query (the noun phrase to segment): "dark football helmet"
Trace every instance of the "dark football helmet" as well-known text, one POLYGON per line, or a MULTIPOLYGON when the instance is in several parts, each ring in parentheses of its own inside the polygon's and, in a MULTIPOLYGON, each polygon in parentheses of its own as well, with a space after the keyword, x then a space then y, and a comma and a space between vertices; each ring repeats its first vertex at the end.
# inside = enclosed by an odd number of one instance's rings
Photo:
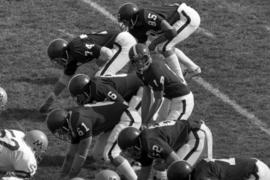
POLYGON ((167 176, 168 180, 180 180, 178 179, 185 180, 189 180, 191 179, 192 167, 190 164, 185 161, 175 161, 169 166, 167 172, 167 176))
POLYGON ((47 124, 48 129, 57 137, 62 140, 66 140, 64 141, 70 140, 71 132, 69 128, 68 123, 70 116, 70 115, 67 110, 61 109, 56 109, 49 112, 49 113, 46 118, 47 124))
POLYGON ((124 129, 119 133, 118 140, 118 144, 121 149, 129 156, 131 156, 136 159, 136 158, 140 158, 141 154, 141 141, 139 137, 141 131, 133 127, 128 127, 124 129))
POLYGON ((121 5, 118 11, 118 21, 122 23, 126 26, 130 27, 135 26, 133 25, 137 22, 132 19, 134 19, 134 15, 139 11, 139 9, 137 5, 133 3, 123 3, 125 4, 121 5))
POLYGON ((88 75, 82 74, 78 74, 74 76, 73 76, 69 82, 68 85, 68 89, 72 97, 76 98, 77 103, 80 105, 86 104, 90 99, 90 90, 88 86, 87 86, 90 82, 90 78, 88 75))
POLYGON ((52 62, 57 64, 61 66, 61 67, 65 67, 67 63, 68 59, 67 46, 68 42, 66 40, 58 38, 59 39, 55 39, 50 42, 48 47, 47 49, 47 53, 49 57, 52 62))
POLYGON ((130 48, 129 53, 129 57, 132 64, 135 65, 138 72, 142 72, 148 68, 152 62, 152 59, 150 55, 150 52, 147 46, 143 44, 139 43, 130 48))

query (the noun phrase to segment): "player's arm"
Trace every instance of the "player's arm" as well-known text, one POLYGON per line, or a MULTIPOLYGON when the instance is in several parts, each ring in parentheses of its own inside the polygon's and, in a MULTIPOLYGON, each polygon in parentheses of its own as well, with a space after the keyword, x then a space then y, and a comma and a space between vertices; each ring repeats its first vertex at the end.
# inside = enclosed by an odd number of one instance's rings
POLYGON ((148 123, 143 120, 146 120, 146 118, 149 112, 151 104, 151 89, 147 86, 143 86, 143 92, 142 101, 141 105, 142 104, 141 112, 142 116, 141 114, 142 118, 142 124, 146 125, 148 123))
POLYGON ((39 110, 42 113, 46 113, 48 112, 50 107, 56 99, 61 93, 65 88, 68 82, 71 78, 72 76, 67 75, 63 73, 58 80, 54 86, 54 87, 53 91, 52 91, 44 102, 41 106, 39 110))
POLYGON ((160 91, 156 91, 152 92, 154 93, 154 102, 150 109, 148 114, 147 115, 145 120, 143 121, 148 124, 149 123, 151 123, 151 121, 154 115, 158 110, 162 102, 163 92, 163 90, 158 90, 160 91))
POLYGON ((76 153, 74 158, 72 164, 71 168, 69 172, 69 178, 71 178, 76 177, 79 173, 82 167, 83 166, 88 154, 90 147, 90 146, 92 142, 92 136, 89 136, 89 137, 82 139, 79 144, 78 147, 77 153, 76 153))
POLYGON ((62 166, 61 172, 60 174, 60 178, 62 178, 66 177, 71 168, 72 163, 74 159, 75 155, 76 154, 78 150, 78 146, 80 145, 76 144, 70 144, 69 150, 68 151, 65 157, 64 162, 62 166))
POLYGON ((165 160, 166 165, 169 166, 172 162, 181 160, 178 156, 175 151, 172 151, 165 160))

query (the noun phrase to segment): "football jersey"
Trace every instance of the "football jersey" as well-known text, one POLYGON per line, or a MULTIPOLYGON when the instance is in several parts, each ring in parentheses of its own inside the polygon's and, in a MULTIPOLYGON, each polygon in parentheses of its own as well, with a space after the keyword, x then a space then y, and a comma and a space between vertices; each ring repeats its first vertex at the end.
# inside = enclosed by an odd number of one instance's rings
POLYGON ((67 47, 68 57, 68 61, 67 66, 66 66, 64 71, 66 75, 74 75, 76 70, 80 65, 91 61, 94 59, 98 58, 100 55, 100 50, 102 46, 109 47, 107 48, 112 48, 116 37, 120 32, 121 31, 102 31, 102 32, 87 34, 82 34, 79 36, 74 38, 68 43, 67 47))
POLYGON ((144 84, 150 87, 155 91, 163 91, 164 93, 164 97, 171 99, 177 97, 186 95, 190 93, 190 90, 188 86, 182 83, 178 77, 169 67, 167 67, 169 66, 162 61, 157 60, 152 62, 148 69, 144 71, 143 70, 143 74, 137 73, 138 77, 142 80, 144 84))
POLYGON ((255 178, 258 170, 256 165, 256 161, 255 159, 245 158, 230 158, 226 159, 218 159, 209 161, 207 160, 202 160, 197 164, 192 176, 192 180, 200 180, 204 178, 217 178, 220 180, 243 180, 248 179, 251 175, 255 175, 255 178))
POLYGON ((189 133, 193 130, 197 130, 201 127, 201 122, 197 122, 181 121, 163 121, 153 125, 148 128, 143 130, 140 135, 142 150, 142 155, 140 159, 136 159, 144 166, 150 165, 151 160, 158 158, 165 159, 169 156, 172 151, 176 151, 188 141, 189 133))
POLYGON ((12 176, 16 176, 22 178, 29 178, 35 174, 37 169, 37 162, 34 153, 31 149, 25 142, 23 138, 24 138, 25 134, 22 132, 17 130, 3 129, 1 130, 0 131, 0 171, 2 172, 6 172, 10 175, 12 176))
POLYGON ((70 124, 72 132, 72 144, 76 144, 80 142, 80 140, 87 138, 91 136, 96 136, 100 134, 101 133, 109 131, 113 129, 116 124, 118 124, 124 111, 128 108, 128 106, 122 103, 116 102, 102 102, 104 103, 99 103, 83 106, 77 107, 70 110, 69 109, 70 120, 70 124))
POLYGON ((149 34, 153 35, 157 35, 162 33, 161 28, 161 21, 165 19, 167 21, 172 25, 173 23, 177 21, 180 17, 177 11, 179 5, 165 5, 165 6, 140 9, 135 16, 136 20, 133 20, 137 22, 135 24, 129 31, 138 41, 140 43, 144 43, 147 39, 147 35, 149 34))
POLYGON ((98 101, 110 100, 113 101, 121 102, 123 103, 124 101, 129 102, 132 97, 132 96, 137 95, 136 94, 138 90, 143 84, 141 80, 137 77, 136 73, 131 73, 126 76, 108 77, 96 77, 95 79, 91 80, 91 83, 89 83, 90 89, 91 98, 88 103, 91 103, 93 100, 98 101))

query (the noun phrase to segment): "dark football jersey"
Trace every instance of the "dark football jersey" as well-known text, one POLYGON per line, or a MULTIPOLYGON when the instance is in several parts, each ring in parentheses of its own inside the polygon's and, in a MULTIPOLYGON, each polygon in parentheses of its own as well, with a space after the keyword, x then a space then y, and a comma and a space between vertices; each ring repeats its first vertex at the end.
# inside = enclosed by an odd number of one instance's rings
POLYGON ((100 101, 109 100, 121 102, 123 103, 124 101, 129 102, 132 96, 136 95, 136 94, 138 90, 143 84, 141 80, 137 77, 136 73, 131 73, 126 76, 110 77, 97 77, 93 79, 89 85, 91 96, 91 98, 88 103, 90 103, 94 101, 100 101))
POLYGON ((155 124, 151 126, 147 129, 145 129, 141 132, 140 137, 142 145, 142 155, 140 159, 136 159, 144 166, 148 166, 152 159, 160 158, 165 159, 169 156, 172 151, 176 151, 188 141, 190 131, 199 129, 202 123, 198 121, 191 123, 187 121, 162 121, 162 122, 155 124))
POLYGON ((109 131, 113 129, 115 125, 119 122, 123 112, 128 108, 128 106, 123 104, 124 103, 112 102, 107 102, 105 103, 97 104, 93 106, 89 107, 86 107, 82 106, 74 108, 69 111, 71 117, 70 124, 70 125, 72 129, 72 143, 75 144, 81 142, 79 141, 90 136, 95 136, 100 134, 100 133, 109 131))
POLYGON ((136 19, 136 24, 129 30, 132 35, 139 41, 137 42, 144 43, 147 39, 147 35, 149 34, 153 35, 160 34, 162 33, 161 26, 161 21, 164 20, 168 21, 171 25, 179 19, 180 17, 177 11, 178 7, 178 5, 172 5, 170 6, 166 6, 156 7, 146 8, 139 10, 135 17, 136 19))
POLYGON ((247 158, 230 158, 226 159, 218 159, 210 161, 204 160, 202 160, 197 164, 192 176, 192 180, 202 180, 208 178, 216 178, 219 180, 243 180, 247 179, 252 175, 257 176, 257 172, 258 170, 256 165, 256 161, 255 159, 247 158))
POLYGON ((187 95, 190 91, 189 87, 181 82, 177 75, 168 67, 169 66, 162 61, 155 60, 157 61, 153 61, 149 68, 142 73, 144 74, 137 73, 138 77, 142 80, 145 85, 150 86, 153 90, 154 91, 164 91, 164 97, 170 99, 181 96, 187 95))
POLYGON ((91 61, 94 59, 98 58, 100 55, 100 48, 103 46, 110 48, 112 48, 116 37, 120 32, 121 31, 101 31, 103 32, 87 34, 82 34, 79 36, 74 38, 69 42, 67 46, 68 58, 68 62, 66 67, 64 71, 66 75, 71 75, 75 74, 76 70, 80 65, 91 61))

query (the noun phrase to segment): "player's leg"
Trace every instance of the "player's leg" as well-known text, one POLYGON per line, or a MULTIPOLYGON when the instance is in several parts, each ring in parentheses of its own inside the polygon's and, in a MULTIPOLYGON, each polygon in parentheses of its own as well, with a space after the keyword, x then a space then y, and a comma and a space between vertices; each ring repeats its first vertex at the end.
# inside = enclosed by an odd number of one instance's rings
POLYGON ((194 106, 194 97, 192 92, 190 92, 190 93, 184 96, 179 97, 171 99, 171 104, 169 112, 169 114, 166 119, 167 120, 188 120, 193 110, 194 106))
POLYGON ((190 132, 188 142, 180 148, 177 152, 178 155, 181 160, 185 160, 186 161, 193 166, 201 159, 203 158, 207 158, 204 156, 207 156, 207 147, 208 149, 207 142, 207 137, 206 133, 202 130, 197 130, 199 131, 194 131, 190 132))
MULTIPOLYGON (((270 168, 265 163, 258 159, 257 160, 256 165, 258 169, 258 171, 256 175, 259 177, 259 180, 269 180, 270 178, 270 168)), ((248 179, 249 180, 252 178, 248 179)))
POLYGON ((122 114, 120 122, 114 127, 109 136, 107 140, 107 143, 105 147, 103 155, 105 160, 112 162, 112 163, 122 175, 132 180, 137 178, 136 174, 129 163, 125 158, 120 155, 121 151, 121 150, 117 144, 117 139, 120 132, 125 128, 131 126, 139 129, 141 125, 141 118, 139 113, 135 110, 131 108, 129 108, 122 114))
POLYGON ((126 32, 122 32, 120 33, 119 33, 115 40, 114 48, 116 52, 112 58, 112 59, 107 62, 106 63, 96 74, 96 76, 113 75, 117 73, 128 64, 130 60, 129 59, 128 53, 131 47, 136 44, 136 40, 135 39, 130 33, 126 32))

